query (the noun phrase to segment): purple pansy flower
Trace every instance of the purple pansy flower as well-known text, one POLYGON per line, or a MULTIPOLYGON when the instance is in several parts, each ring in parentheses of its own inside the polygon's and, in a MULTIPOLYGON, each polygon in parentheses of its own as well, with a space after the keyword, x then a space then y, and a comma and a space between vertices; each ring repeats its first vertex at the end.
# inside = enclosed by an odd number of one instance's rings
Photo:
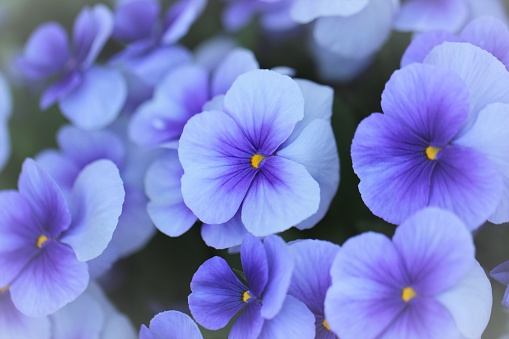
POLYGON ((474 257, 475 248, 471 234, 462 222, 453 213, 435 208, 428 208, 415 214, 398 227, 392 241, 383 235, 370 232, 351 238, 344 244, 333 262, 331 270, 332 284, 326 295, 325 313, 331 329, 341 338, 347 339, 352 338, 480 338, 490 318, 492 302, 491 285, 483 270, 474 257))
POLYGON ((8 288, 13 302, 17 309, 28 316, 43 316, 54 312, 78 297, 88 285, 89 275, 86 262, 101 254, 110 240, 117 224, 124 199, 123 185, 116 166, 110 161, 100 160, 91 164, 83 169, 76 180, 68 201, 53 179, 47 174, 32 159, 26 159, 18 183, 19 191, 4 191, 0 193, 0 232, 2 236, 0 240, 0 286, 8 288))
POLYGON ((139 336, 140 339, 178 339, 182 338, 191 339, 203 339, 199 329, 195 322, 186 314, 176 311, 165 311, 167 312, 162 312, 153 317, 148 328, 144 325, 141 326, 139 336))
POLYGON ((336 191, 339 180, 339 165, 335 143, 330 124, 332 93, 329 88, 304 81, 297 82, 286 76, 267 70, 255 70, 239 76, 225 95, 220 110, 207 111, 192 117, 185 126, 179 144, 179 156, 184 172, 182 179, 182 194, 186 204, 205 224, 201 234, 209 245, 222 248, 238 245, 247 231, 257 236, 264 236, 285 230, 295 225, 301 228, 311 228, 323 217, 336 191))
POLYGON ((0 72, 0 170, 4 167, 8 160, 10 153, 10 142, 8 125, 8 121, 11 114, 12 106, 11 94, 9 88, 8 83, 4 77, 0 72))
POLYGON ((291 254, 282 239, 276 236, 268 236, 263 243, 252 235, 248 235, 242 240, 241 251, 241 259, 246 282, 239 280, 225 260, 219 257, 211 258, 201 265, 193 277, 191 284, 192 292, 189 296, 189 306, 194 319, 205 328, 212 330, 223 328, 237 313, 241 312, 230 330, 229 338, 280 338, 285 337, 314 338, 314 317, 304 304, 295 298, 287 294, 291 279, 294 265, 291 254))
POLYGON ((113 130, 89 131, 83 131, 71 126, 63 126, 57 134, 57 140, 60 150, 46 150, 40 153, 36 158, 41 167, 48 172, 61 188, 65 195, 69 196, 75 182, 83 168, 99 159, 107 159, 112 161, 118 168, 123 179, 125 192, 125 200, 119 221, 107 250, 101 255, 89 263, 92 275, 96 276, 108 269, 114 261, 127 256, 141 249, 154 236, 155 230, 147 214, 145 206, 147 202, 144 192, 143 181, 146 169, 155 156, 153 151, 141 150, 113 130))
POLYGON ((75 21, 73 35, 73 44, 69 46, 67 33, 61 25, 53 22, 44 24, 37 29, 30 37, 25 47, 23 55, 17 60, 17 64, 21 71, 28 79, 35 80, 57 77, 59 79, 45 91, 40 102, 41 109, 45 109, 58 101, 63 114, 76 126, 86 129, 99 129, 111 123, 119 113, 125 101, 127 92, 125 82, 121 74, 116 70, 110 68, 95 66, 94 62, 112 32, 113 26, 113 19, 110 10, 102 4, 94 7, 83 9, 75 21))
POLYGON ((375 113, 360 122, 353 140, 351 152, 354 170, 361 180, 359 187, 363 200, 373 213, 392 223, 399 224, 416 211, 427 206, 435 206, 450 210, 460 216, 470 229, 475 229, 488 219, 493 222, 500 223, 509 220, 509 155, 506 151, 509 147, 509 130, 503 127, 509 123, 509 96, 509 74, 502 63, 489 53, 471 44, 447 42, 433 49, 423 64, 415 63, 395 72, 387 84, 382 96, 382 108, 385 114, 375 113))
POLYGON ((330 270, 334 259, 340 249, 339 246, 326 241, 314 240, 307 239, 298 241, 289 244, 289 248, 294 258, 295 266, 292 279, 288 293, 303 302, 315 316, 316 339, 335 339, 336 335, 331 331, 328 323, 325 318, 324 305, 326 293, 331 284, 330 270))

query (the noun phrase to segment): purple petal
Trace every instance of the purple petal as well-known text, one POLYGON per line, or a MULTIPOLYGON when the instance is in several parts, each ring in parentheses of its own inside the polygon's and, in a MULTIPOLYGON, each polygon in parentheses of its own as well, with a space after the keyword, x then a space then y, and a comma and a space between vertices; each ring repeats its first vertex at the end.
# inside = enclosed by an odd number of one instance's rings
POLYGON ((295 141, 277 153, 277 155, 300 164, 304 165, 307 170, 318 183, 320 188, 320 204, 317 212, 302 222, 296 225, 299 229, 311 228, 322 219, 325 215, 333 198, 337 191, 339 183, 339 159, 334 136, 330 122, 320 119, 316 119, 310 123, 306 127, 295 141))
POLYGON ((201 326, 211 330, 216 330, 224 327, 236 313, 247 305, 243 300, 243 295, 248 289, 235 275, 224 259, 217 257, 213 257, 202 264, 193 277, 191 284, 191 293, 188 299, 189 303, 189 307, 194 318, 201 326))
POLYGON ((341 0, 337 1, 321 0, 315 0, 314 2, 310 2, 307 0, 296 0, 291 8, 291 15, 294 20, 302 24, 308 23, 317 18, 325 16, 337 16, 346 17, 351 16, 361 11, 368 5, 369 1, 367 0, 341 0))
POLYGON ((507 261, 503 263, 494 268, 490 273, 490 276, 496 280, 500 283, 504 285, 509 285, 509 261, 507 261))
POLYGON ((56 241, 51 240, 46 243, 41 253, 35 257, 12 284, 10 289, 13 302, 18 309, 23 313, 30 316, 38 317, 50 314, 58 310, 78 297, 87 287, 89 280, 89 276, 86 263, 81 262, 77 260, 76 256, 71 248, 56 241))
POLYGON ((420 64, 414 64, 393 73, 382 94, 382 108, 385 115, 397 119, 399 123, 406 125, 409 130, 428 144, 426 146, 442 147, 449 143, 466 121, 469 110, 469 94, 468 89, 463 83, 460 78, 451 72, 445 71, 438 68, 420 64))
POLYGON ((184 172, 182 179, 182 195, 187 206, 193 211, 195 215, 205 223, 218 224, 226 222, 234 216, 239 208, 257 171, 251 164, 250 159, 256 152, 247 140, 235 122, 227 114, 217 111, 210 111, 196 115, 189 120, 184 129, 179 144, 179 156, 184 172))
POLYGON ((324 316, 324 305, 326 293, 331 283, 330 270, 334 259, 340 249, 339 246, 326 241, 306 239, 307 240, 298 241, 290 244, 289 248, 295 261, 295 266, 291 283, 288 293, 304 303, 315 316, 324 316))
POLYGON ((56 102, 61 100, 67 96, 79 86, 82 80, 81 73, 74 71, 64 76, 64 77, 55 83, 50 86, 43 94, 40 101, 40 106, 41 110, 45 110, 56 102))
POLYGON ((140 331, 139 334, 139 339, 157 339, 153 333, 151 332, 150 331, 145 325, 141 325, 140 331))
POLYGON ((44 235, 44 231, 38 224, 38 222, 28 202, 22 195, 15 191, 6 191, 0 192, 0 234, 3 234, 0 238, 0 270, 2 273, 0 276, 0 286, 7 287, 40 251, 37 245, 39 236, 44 235))
POLYGON ((56 181, 65 194, 69 192, 80 170, 71 160, 64 156, 59 152, 55 150, 44 150, 35 157, 36 162, 56 181))
POLYGON ((62 238, 62 241, 71 246, 74 250, 78 259, 83 262, 93 259, 102 253, 110 241, 118 222, 125 196, 124 187, 117 168, 110 160, 98 160, 85 167, 77 178, 73 188, 71 200, 71 210, 73 214, 73 221, 72 225, 62 238))
POLYGON ((509 132, 507 128, 503 128, 509 124, 509 116, 507 113, 509 109, 509 105, 496 103, 488 106, 480 112, 478 117, 472 128, 461 137, 455 141, 456 144, 474 149, 487 156, 488 159, 495 164, 503 179, 503 190, 502 197, 494 213, 490 216, 488 220, 494 223, 501 223, 509 221, 509 155, 507 151, 509 147, 509 132))
POLYGON ((301 222, 318 211, 320 199, 320 189, 318 184, 303 165, 279 156, 273 156, 264 159, 260 171, 254 179, 242 206, 242 220, 247 230, 257 236, 264 236, 283 231, 301 222))
POLYGON ((36 219, 39 232, 50 238, 55 239, 70 226, 71 217, 67 203, 62 192, 53 179, 46 173, 41 168, 34 160, 27 158, 23 164, 21 173, 18 182, 19 191, 29 204, 35 219, 36 219))
POLYGON ((480 47, 493 55, 505 65, 508 70, 509 68, 509 31, 503 22, 488 16, 482 17, 475 20, 465 27, 461 34, 461 36, 465 41, 480 47))
POLYGON ((194 60, 196 64, 206 68, 207 70, 212 71, 219 65, 230 52, 236 49, 237 45, 236 41, 231 37, 224 35, 218 35, 200 43, 194 50, 194 60))
POLYGON ((376 1, 371 1, 359 12, 354 15, 345 17, 337 16, 319 18, 316 23, 313 30, 313 37, 317 44, 345 58, 354 59, 363 59, 368 57, 380 50, 389 37, 392 30, 392 26, 397 8, 397 2, 392 0, 380 0, 376 1), (341 31, 341 35, 336 33, 341 31))
POLYGON ((165 15, 164 23, 165 31, 162 39, 163 43, 169 45, 175 43, 187 33, 190 27, 200 15, 203 11, 207 3, 207 0, 180 0, 171 6, 165 15))
POLYGON ((232 327, 229 334, 228 338, 236 338, 255 339, 259 338, 260 332, 264 323, 264 320, 261 315, 260 312, 261 307, 259 303, 251 302, 247 306, 238 317, 232 327))
POLYGON ((509 103, 509 74, 503 64, 492 55, 480 48, 467 43, 446 42, 441 45, 433 49, 425 60, 425 63, 439 66, 454 72, 459 75, 468 88, 470 95, 470 110, 469 119, 462 129, 462 133, 469 129, 476 119, 480 111, 490 104, 497 102, 509 103))
POLYGON ((412 41, 408 47, 403 55, 401 62, 401 67, 406 66, 414 62, 422 63, 433 48, 447 41, 452 42, 459 42, 464 40, 459 37, 446 31, 431 31, 416 36, 412 41))
POLYGON ((272 319, 265 321, 262 330, 258 339, 285 338, 310 338, 308 339, 314 338, 315 332, 315 320, 313 315, 303 303, 291 296, 287 296, 279 313, 272 319))
POLYGON ((457 339, 464 338, 459 332, 455 324, 453 319, 447 309, 433 299, 420 298, 415 300, 415 302, 404 310, 386 330, 380 338, 386 339, 397 338, 419 339, 420 338, 455 338, 457 339))
POLYGON ((400 312, 405 309, 406 304, 401 297, 402 290, 408 283, 405 270, 398 253, 389 239, 383 235, 369 232, 349 239, 342 247, 334 261, 331 270, 332 284, 326 295, 325 304, 325 315, 330 327, 339 337, 350 338, 377 338, 393 322, 400 312))
POLYGON ((234 246, 240 245, 245 235, 249 234, 242 222, 240 210, 234 217, 225 223, 221 224, 203 224, 201 230, 201 235, 206 244, 217 249, 223 249, 230 248, 234 246))
POLYGON ((116 40, 121 42, 128 43, 146 38, 153 33, 158 17, 160 10, 160 5, 158 1, 154 0, 136 0, 122 3, 116 8, 114 15, 114 27, 112 36, 116 40))
POLYGON ((250 292, 257 297, 260 297, 266 286, 268 281, 269 268, 267 260, 267 255, 261 241, 257 238, 249 234, 243 238, 241 249, 241 257, 242 265, 246 280, 249 286, 250 292))
POLYGON ((105 315, 98 302, 92 297, 85 293, 80 296, 80 297, 57 312, 51 315, 53 335, 52 339, 85 338, 99 338, 105 324, 105 315))
POLYGON ((154 98, 141 106, 134 114, 129 126, 129 133, 131 140, 140 145, 153 146, 161 146, 161 144, 170 142, 177 143, 182 133, 184 126, 191 117, 201 111, 209 96, 209 74, 205 69, 192 65, 186 65, 176 69, 168 74, 158 86, 155 92, 154 98), (180 86, 174 86, 177 82, 180 86))
POLYGON ((90 130, 102 128, 111 123, 116 118, 124 104, 127 94, 127 87, 123 77, 117 70, 99 67, 92 67, 83 74, 83 79, 79 86, 72 92, 60 101, 60 107, 64 115, 76 126, 82 129, 90 130))
POLYGON ((259 69, 259 65, 253 53, 248 50, 240 48, 236 48, 226 55, 222 61, 215 70, 212 79, 212 95, 213 97, 218 95, 225 94, 239 75, 254 70, 259 69))
POLYGON ((410 217, 397 228, 393 239, 393 243, 405 264, 413 288, 418 295, 432 296, 456 285, 465 275, 471 267, 475 252, 472 235, 461 220, 451 212, 435 208, 426 208, 416 213, 410 217))
POLYGON ((476 150, 460 146, 451 145, 441 150, 430 182, 431 187, 429 205, 443 208, 452 211, 462 219, 470 230, 476 229, 490 217, 498 205, 502 196, 503 180, 496 166, 484 155, 476 150))
POLYGON ((224 26, 227 31, 234 32, 242 28, 250 22, 255 14, 257 10, 256 1, 234 1, 229 4, 224 10, 222 14, 222 22, 224 26))
POLYGON ((87 7, 82 10, 76 19, 73 30, 73 39, 76 56, 78 62, 82 63, 84 68, 88 68, 93 64, 101 50, 113 31, 113 15, 109 9, 104 5, 98 4, 91 9, 87 7))
POLYGON ((198 339, 203 338, 197 325, 188 315, 177 311, 168 311, 157 314, 150 322, 150 328, 148 337, 156 339, 169 338, 175 338, 198 339))
POLYGON ((394 26, 397 30, 408 31, 424 32, 438 29, 453 32, 458 31, 464 24, 468 18, 469 12, 469 8, 465 1, 461 0, 443 0, 439 1, 421 0, 411 0, 402 4, 399 14, 396 18, 394 26))
POLYGON ((68 36, 64 28, 59 24, 51 22, 39 26, 31 35, 24 49, 23 56, 17 60, 17 65, 23 75, 30 79, 42 79, 60 73, 64 68, 70 56, 69 53, 68 36))
POLYGON ((49 317, 35 318, 29 317, 19 312, 12 302, 9 290, 0 294, 0 338, 28 338, 51 339, 51 325, 49 317))
POLYGON ((147 206, 147 211, 155 226, 162 232, 169 236, 177 237, 188 231, 197 219, 190 209, 185 204, 182 196, 180 180, 183 174, 183 170, 176 151, 169 150, 153 163, 147 172, 145 180, 145 191, 150 201, 147 206))
POLYGON ((474 261, 472 267, 462 280, 454 287, 437 296, 437 301, 441 303, 447 310, 454 320, 456 326, 463 336, 469 338, 480 338, 486 327, 490 318, 492 307, 492 291, 491 284, 484 271, 477 261, 474 261))
POLYGON ((269 70, 256 70, 240 75, 226 94, 224 102, 225 112, 233 118, 249 142, 255 147, 257 152, 263 155, 270 155, 289 137, 297 122, 303 119, 304 111, 304 101, 298 85, 290 78, 269 70))
POLYGON ((261 314, 266 319, 271 319, 275 317, 282 308, 289 288, 294 266, 293 258, 285 242, 280 237, 271 235, 265 238, 263 244, 266 252, 268 267, 268 279, 263 296, 261 314))

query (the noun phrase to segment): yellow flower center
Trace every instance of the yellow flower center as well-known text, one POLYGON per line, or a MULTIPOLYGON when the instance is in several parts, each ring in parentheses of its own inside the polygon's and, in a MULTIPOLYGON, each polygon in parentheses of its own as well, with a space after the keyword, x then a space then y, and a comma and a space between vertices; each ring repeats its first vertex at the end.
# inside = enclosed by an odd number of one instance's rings
POLYGON ((257 168, 259 168, 259 165, 260 163, 265 157, 259 154, 254 154, 251 159, 251 163, 252 167, 257 168))
POLYGON ((324 319, 322 323, 323 327, 327 330, 330 331, 330 327, 326 319, 324 319))
POLYGON ((42 248, 42 246, 47 240, 48 242, 48 238, 44 235, 42 235, 38 237, 37 242, 37 246, 38 248, 42 248))
POLYGON ((412 299, 417 296, 417 293, 410 287, 405 287, 402 291, 402 300, 406 302, 408 302, 412 299))
POLYGON ((429 160, 435 160, 437 154, 438 154, 440 150, 441 149, 436 147, 430 146, 428 146, 425 151, 426 155, 427 156, 429 160))
POLYGON ((246 291, 243 293, 242 300, 245 303, 249 302, 247 301, 252 298, 252 297, 248 291, 246 291))

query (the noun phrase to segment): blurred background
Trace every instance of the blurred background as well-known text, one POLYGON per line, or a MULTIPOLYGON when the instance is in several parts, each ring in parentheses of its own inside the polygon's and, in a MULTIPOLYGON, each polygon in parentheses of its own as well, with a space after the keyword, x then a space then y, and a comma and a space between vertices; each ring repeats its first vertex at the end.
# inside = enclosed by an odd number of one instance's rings
MULTIPOLYGON (((311 230, 303 231, 291 229, 281 235, 287 241, 303 238, 322 239, 341 244, 348 238, 361 232, 374 231, 392 235, 395 227, 372 215, 364 205, 357 188, 358 180, 351 167, 350 146, 357 124, 370 113, 380 111, 380 96, 386 82, 394 70, 398 68, 400 59, 411 38, 410 34, 394 32, 368 69, 352 82, 340 84, 329 84, 335 88, 334 111, 332 121, 341 163, 341 180, 339 190, 326 217, 311 230)), ((199 227, 195 225, 190 231, 178 238, 170 238, 159 232, 143 250, 116 263, 112 271, 101 280, 108 294, 120 311, 128 315, 137 330, 142 323, 147 324, 156 313, 166 310, 175 309, 188 313, 187 298, 190 292, 189 284, 194 273, 203 262, 214 255, 221 255, 234 267, 241 269, 239 255, 208 248, 201 239, 199 227)), ((73 21, 83 6, 98 3, 92 0, 0 0, 0 64, 4 74, 10 75, 13 98, 13 110, 9 125, 12 147, 10 160, 0 175, 0 189, 16 189, 21 164, 26 157, 33 157, 43 149, 56 147, 55 133, 66 121, 55 106, 44 112, 39 110, 37 89, 20 85, 11 66, 12 58, 19 54, 32 31, 40 24, 49 21, 57 21, 71 31, 73 21)), ((240 45, 253 51, 263 69, 278 66, 288 66, 296 70, 296 77, 309 79, 321 83, 326 83, 318 78, 315 66, 310 57, 301 31, 287 34, 266 34, 254 20, 246 27, 232 35, 240 45)), ((478 260, 488 272, 497 265, 509 259, 509 225, 485 225, 478 232, 476 239, 478 260)), ((208 6, 181 43, 192 49, 202 42, 223 32, 221 13, 224 3, 219 0, 209 0, 208 6)), ((500 305, 505 288, 493 280, 494 302, 492 318, 483 338, 499 338, 509 331, 509 315, 500 305)), ((121 47, 110 42, 100 56, 104 61, 121 47)), ((215 332, 201 330, 205 338, 225 338, 227 330, 215 332)), ((162 1, 164 10, 173 1, 162 1)), ((114 7, 112 1, 106 5, 114 7)))

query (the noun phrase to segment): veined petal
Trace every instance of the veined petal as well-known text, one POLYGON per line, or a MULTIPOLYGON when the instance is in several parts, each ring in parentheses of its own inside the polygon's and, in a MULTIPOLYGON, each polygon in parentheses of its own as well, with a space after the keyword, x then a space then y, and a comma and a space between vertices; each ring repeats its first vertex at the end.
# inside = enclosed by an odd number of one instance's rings
POLYGON ((257 152, 244 136, 235 121, 223 112, 209 111, 194 116, 186 124, 179 143, 179 156, 184 172, 182 179, 182 195, 187 206, 193 211, 195 215, 205 223, 216 224, 224 223, 232 218, 239 208, 257 171, 251 164, 250 158, 257 152))
POLYGON ((241 246, 241 258, 243 270, 250 290, 256 297, 260 297, 267 284, 269 275, 269 269, 267 255, 261 240, 249 234, 244 237, 241 246))
POLYGON ((494 223, 501 223, 509 221, 509 155, 507 151, 509 148, 509 131, 505 127, 509 122, 509 104, 496 103, 488 106, 480 112, 478 117, 472 128, 453 143, 474 149, 483 154, 492 162, 495 164, 503 180, 503 192, 499 203, 494 213, 490 216, 488 220, 494 223))
POLYGON ((247 305, 243 300, 243 295, 248 289, 235 275, 224 259, 217 257, 213 257, 202 264, 193 277, 191 284, 191 293, 188 299, 191 312, 195 320, 204 327, 211 330, 216 330, 224 327, 236 313, 247 305))
POLYGON ((60 101, 60 106, 62 113, 78 127, 87 130, 100 129, 111 123, 117 117, 125 102, 127 94, 127 87, 123 77, 118 70, 100 67, 93 67, 84 72, 82 81, 79 86, 60 101))
POLYGON ((118 219, 122 211, 125 195, 123 183, 116 166, 110 160, 103 159, 94 162, 84 168, 79 175, 74 185, 71 198, 71 209, 73 216, 72 225, 62 238, 63 242, 71 246, 74 250, 78 259, 83 262, 93 259, 102 253, 110 241, 118 223, 118 219))
POLYGON ((250 186, 242 206, 242 220, 247 230, 257 236, 265 236, 283 231, 301 222, 318 211, 320 200, 320 190, 319 185, 302 164, 278 156, 272 156, 263 160, 261 169, 250 186))
POLYGON ((183 170, 176 151, 169 150, 153 163, 147 171, 145 179, 145 191, 150 201, 147 203, 147 211, 155 226, 162 232, 169 236, 179 236, 186 232, 196 222, 197 218, 185 204, 182 196, 181 187, 181 178, 183 174, 183 170))
POLYGON ((298 85, 289 77, 267 70, 255 70, 239 76, 225 95, 224 104, 225 112, 235 121, 246 138, 256 149, 261 155, 270 155, 289 137, 298 121, 302 120, 304 113, 304 100, 298 85))
POLYGON ((457 145, 452 145, 440 150, 430 183, 431 188, 429 202, 429 206, 435 206, 450 210, 460 217, 470 230, 475 230, 493 214, 499 203, 502 196, 503 182, 502 177, 497 168, 488 158, 477 150, 457 145))
POLYGON ((24 314, 35 317, 40 317, 53 313, 78 297, 87 287, 89 280, 88 269, 86 263, 78 261, 75 254, 71 248, 56 241, 48 241, 39 255, 35 257, 12 284, 10 288, 13 303, 24 314))
POLYGON ((474 260, 475 251, 472 236, 464 223, 455 215, 448 211, 435 208, 426 208, 416 213, 403 222, 397 229, 393 238, 393 243, 399 253, 409 275, 412 287, 418 295, 433 296, 455 286, 465 275, 471 267, 474 260))
POLYGON ((264 319, 262 317, 260 313, 261 305, 255 302, 251 302, 246 307, 238 317, 232 327, 229 334, 228 338, 231 339, 237 338, 254 339, 260 338, 260 332, 264 323, 264 319))
POLYGON ((149 328, 150 335, 146 337, 155 339, 172 338, 201 339, 203 338, 197 325, 188 315, 177 311, 167 311, 156 314, 150 322, 150 330, 149 328))
POLYGON ((509 73, 501 62, 488 52, 481 49, 481 48, 468 43, 445 42, 441 45, 434 48, 423 62, 444 68, 454 72, 460 77, 467 86, 470 96, 470 111, 468 120, 462 129, 461 134, 467 131, 474 123, 480 111, 490 104, 496 102, 509 103, 509 73))
POLYGON ((217 249, 225 249, 240 245, 245 235, 249 234, 242 222, 240 209, 235 216, 224 224, 202 224, 201 235, 206 244, 217 249))
POLYGON ((306 0, 296 0, 291 8, 291 17, 296 21, 302 24, 310 22, 318 17, 329 16, 339 16, 346 17, 357 13, 363 9, 368 5, 369 0, 317 0, 313 2, 306 0))
POLYGON ((446 31, 439 30, 435 31, 426 32, 416 36, 411 42, 405 51, 402 57, 401 63, 401 67, 406 66, 414 62, 422 63, 433 48, 447 41, 452 42, 460 42, 464 40, 456 35, 446 31))

